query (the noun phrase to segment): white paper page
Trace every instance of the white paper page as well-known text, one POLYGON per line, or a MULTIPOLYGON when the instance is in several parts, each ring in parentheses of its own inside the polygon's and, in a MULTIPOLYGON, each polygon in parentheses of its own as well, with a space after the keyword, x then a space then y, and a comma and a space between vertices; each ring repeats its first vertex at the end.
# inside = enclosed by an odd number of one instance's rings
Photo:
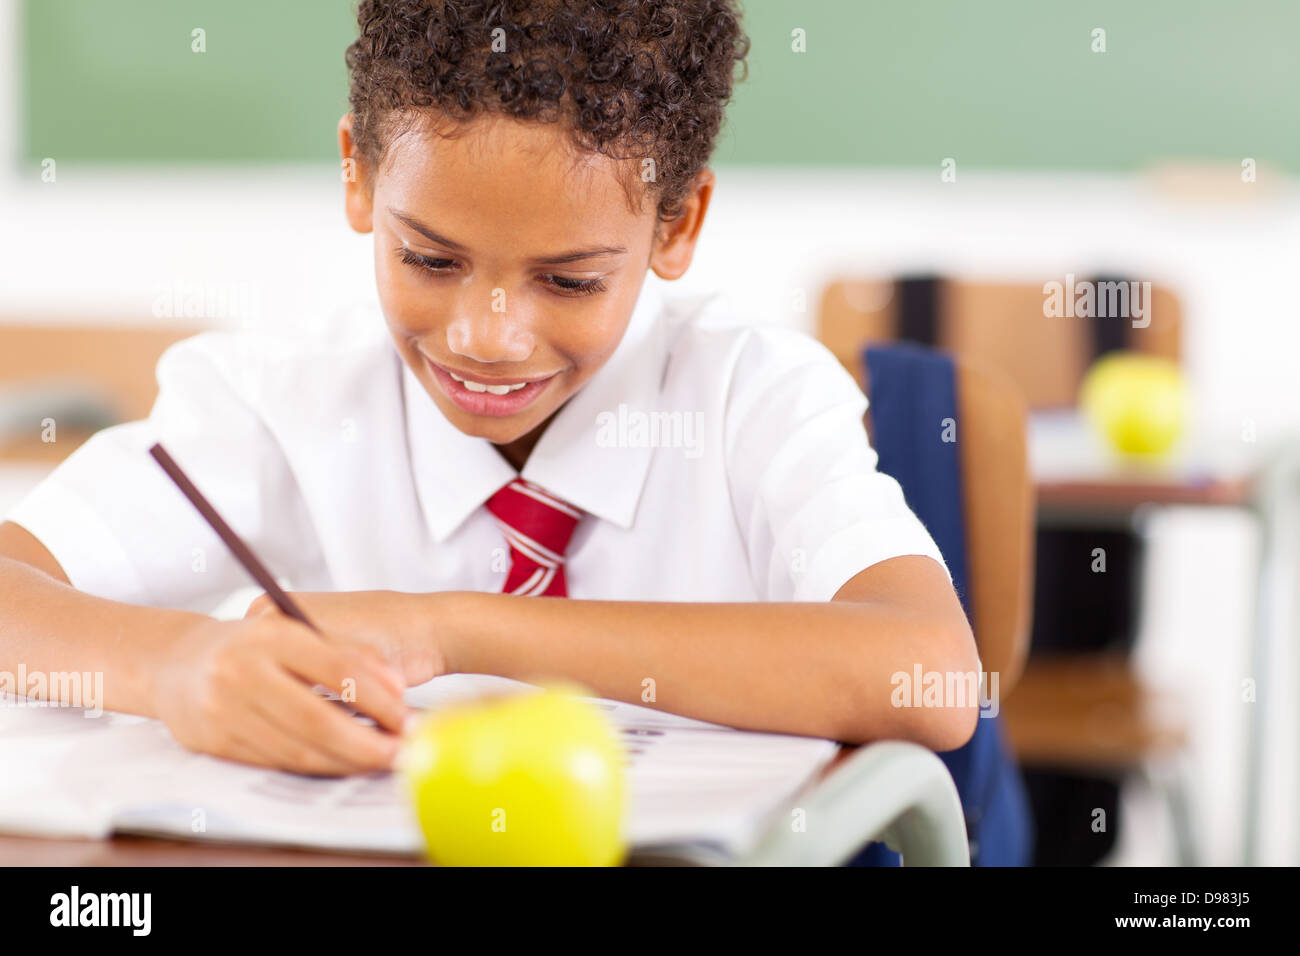
MULTIPOLYGON (((388 774, 338 779, 313 778, 237 764, 184 750, 159 722, 115 714, 88 720, 68 708, 0 712, 0 766, 8 770, 0 780, 0 829, 56 835, 104 836, 108 831, 161 833, 186 838, 419 855, 423 841, 398 777, 388 774), (10 724, 29 728, 27 735, 4 733, 7 717, 24 712, 10 724)), ((629 812, 627 837, 634 847, 705 844, 738 854, 753 844, 772 815, 836 753, 835 743, 808 738, 748 733, 624 703, 597 700, 621 732, 628 751, 629 812)), ((528 692, 530 685, 483 675, 448 675, 407 691, 410 706, 434 709, 488 693, 528 692)))

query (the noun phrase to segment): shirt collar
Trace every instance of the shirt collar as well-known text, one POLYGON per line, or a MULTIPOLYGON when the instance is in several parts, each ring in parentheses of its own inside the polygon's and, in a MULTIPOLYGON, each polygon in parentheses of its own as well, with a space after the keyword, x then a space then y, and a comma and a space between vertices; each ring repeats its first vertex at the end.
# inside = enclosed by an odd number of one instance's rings
MULTIPOLYGON (((657 405, 665 358, 666 334, 660 318, 662 294, 652 274, 644 283, 627 330, 612 356, 555 416, 527 460, 521 475, 584 511, 627 529, 632 526, 654 449, 645 444, 632 447, 597 440, 601 422, 619 418, 621 404, 649 414, 657 405)), ((433 539, 442 542, 516 472, 487 439, 465 435, 447 420, 410 368, 400 357, 408 445, 418 496, 433 539)))

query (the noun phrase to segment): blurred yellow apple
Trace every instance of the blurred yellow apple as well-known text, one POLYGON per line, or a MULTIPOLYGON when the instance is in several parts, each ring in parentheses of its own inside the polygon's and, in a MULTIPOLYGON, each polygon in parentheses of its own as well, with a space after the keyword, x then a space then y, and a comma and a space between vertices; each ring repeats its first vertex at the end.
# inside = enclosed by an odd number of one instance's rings
POLYGON ((1081 386, 1080 403, 1087 418, 1108 443, 1121 454, 1134 457, 1157 458, 1168 454, 1180 437, 1185 425, 1187 396, 1185 383, 1179 367, 1168 359, 1131 352, 1116 352, 1102 357, 1088 371, 1081 386))
POLYGON ((574 695, 577 688, 559 686, 453 706, 428 715, 405 740, 399 766, 425 838, 429 859, 441 865, 606 866, 620 863, 624 855, 624 817, 626 805, 623 749, 617 729, 595 705, 574 695))

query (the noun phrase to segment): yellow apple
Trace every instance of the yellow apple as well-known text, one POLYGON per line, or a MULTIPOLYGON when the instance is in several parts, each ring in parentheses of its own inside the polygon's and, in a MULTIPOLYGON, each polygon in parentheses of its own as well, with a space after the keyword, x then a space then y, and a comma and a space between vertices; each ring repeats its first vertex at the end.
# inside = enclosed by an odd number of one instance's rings
POLYGON ((426 840, 429 859, 441 865, 606 866, 620 863, 624 855, 624 819, 626 804, 623 749, 618 731, 597 706, 574 695, 571 689, 552 688, 458 705, 429 714, 405 740, 399 766, 426 840))
POLYGON ((1149 458, 1159 458, 1171 450, 1183 432, 1186 414, 1186 387, 1179 366, 1167 359, 1130 352, 1116 352, 1102 357, 1088 370, 1081 387, 1080 402, 1087 418, 1114 449, 1124 455, 1149 458))

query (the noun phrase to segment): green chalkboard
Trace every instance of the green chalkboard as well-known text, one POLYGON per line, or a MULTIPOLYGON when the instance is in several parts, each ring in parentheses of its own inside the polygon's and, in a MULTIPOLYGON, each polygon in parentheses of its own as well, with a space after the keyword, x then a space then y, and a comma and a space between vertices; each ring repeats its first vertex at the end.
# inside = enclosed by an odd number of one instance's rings
MULTIPOLYGON (((738 88, 716 159, 725 163, 938 166, 949 156, 962 168, 1130 169, 1171 157, 1239 161, 1246 156, 1300 173, 1300 0, 746 0, 746 28, 753 42, 749 80, 738 88), (803 31, 804 52, 794 52, 795 30, 803 31), (1105 52, 1097 52, 1096 29, 1105 30, 1105 52)), ((48 157, 100 162, 332 162, 336 120, 347 107, 343 51, 356 31, 352 0, 23 0, 22 15, 22 155, 29 163, 48 157), (192 51, 194 29, 204 30, 205 52, 192 51)))
POLYGON ((351 0, 25 0, 22 11, 24 70, 22 154, 30 162, 46 157, 114 163, 138 162, 329 161, 336 155, 336 124, 347 108, 344 51, 355 35, 355 17, 351 0), (204 52, 196 52, 194 30, 202 30, 204 52))
POLYGON ((750 0, 747 6, 753 51, 750 81, 739 90, 729 117, 730 131, 717 159, 741 162, 938 166, 950 156, 960 167, 1130 169, 1167 158, 1241 161, 1245 156, 1300 172, 1300 3, 1295 0, 812 0, 750 0), (792 51, 794 29, 805 30, 806 53, 792 51), (1094 52, 1096 29, 1104 30, 1105 52, 1094 52))

